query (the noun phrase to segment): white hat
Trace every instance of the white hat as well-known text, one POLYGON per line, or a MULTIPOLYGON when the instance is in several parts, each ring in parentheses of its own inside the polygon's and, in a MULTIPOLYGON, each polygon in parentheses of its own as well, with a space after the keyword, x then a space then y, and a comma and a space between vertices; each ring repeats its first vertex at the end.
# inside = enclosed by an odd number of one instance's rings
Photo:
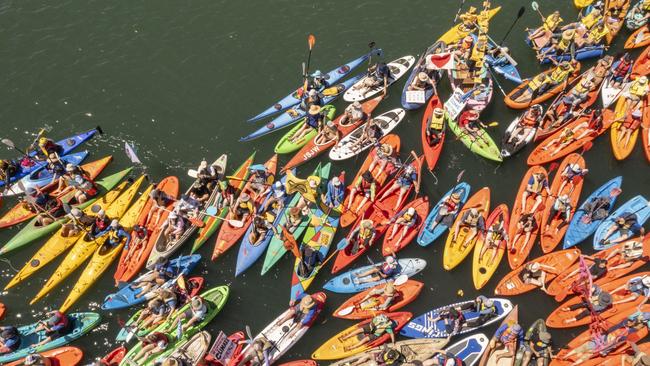
POLYGON ((331 181, 334 186, 340 186, 341 184, 341 182, 339 178, 335 176, 336 177, 333 177, 331 181))
POLYGON ((203 169, 207 168, 208 164, 206 160, 202 160, 199 165, 199 169, 203 169))
POLYGON ((68 163, 65 168, 66 171, 70 172, 74 171, 75 166, 73 164, 69 163, 68 163))
POLYGON ((407 211, 408 214, 410 215, 414 215, 415 213, 416 212, 414 207, 409 207, 407 211))
POLYGON ((100 209, 97 213, 98 216, 102 217, 106 215, 105 211, 102 209, 100 209))
POLYGON ((113 219, 111 222, 110 227, 113 228, 117 228, 119 225, 119 223, 117 219, 113 219))
POLYGON ((71 215, 77 218, 81 217, 83 214, 81 210, 77 208, 72 208, 70 212, 71 215))
POLYGON ((391 264, 395 263, 396 261, 395 257, 393 256, 387 256, 385 260, 386 260, 386 263, 391 264))
POLYGON ((645 276, 644 278, 643 276, 642 282, 644 286, 649 287, 650 287, 650 276, 645 276))
POLYGON ((352 103, 353 106, 357 108, 361 107, 361 103, 358 101, 356 101, 352 103))
POLYGON ((313 97, 317 95, 317 91, 315 89, 311 89, 310 91, 309 89, 308 95, 311 97, 313 97))
POLYGON ((276 181, 273 186, 275 190, 276 189, 281 189, 282 187, 282 183, 280 181, 276 181))
POLYGON ((172 220, 177 218, 178 216, 179 215, 175 212, 171 212, 169 215, 169 219, 173 219, 172 220))

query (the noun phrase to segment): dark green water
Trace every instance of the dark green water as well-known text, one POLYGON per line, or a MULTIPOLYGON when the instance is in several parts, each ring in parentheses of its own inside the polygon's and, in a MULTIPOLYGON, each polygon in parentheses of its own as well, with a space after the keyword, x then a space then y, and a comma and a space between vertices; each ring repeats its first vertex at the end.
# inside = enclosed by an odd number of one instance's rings
MULTIPOLYGON (((41 127, 52 128, 51 137, 60 137, 101 124, 106 135, 88 144, 92 160, 110 153, 116 158, 107 171, 114 172, 129 164, 122 150, 123 140, 134 143, 152 178, 178 174, 185 186, 191 181, 183 172, 203 158, 212 159, 222 153, 229 153, 231 166, 236 166, 255 149, 261 162, 269 158, 281 132, 245 144, 237 140, 259 127, 244 121, 293 89, 300 81, 300 66, 306 56, 306 36, 312 32, 317 39, 311 66, 326 71, 365 52, 369 40, 383 48, 387 62, 407 54, 418 55, 451 26, 459 1, 292 1, 138 1, 122 2, 76 1, 51 2, 26 0, 4 3, 0 6, 0 86, 0 135, 25 143, 41 127)), ((291 267, 287 259, 264 277, 259 277, 260 263, 236 280, 233 275, 237 250, 232 250, 216 264, 204 260, 196 272, 205 276, 209 285, 232 284, 231 300, 209 329, 233 332, 248 324, 256 333, 287 307, 291 267)), ((439 179, 437 186, 429 172, 423 176, 424 192, 435 201, 453 185, 459 170, 466 169, 465 178, 475 189, 488 185, 492 190, 492 207, 504 202, 512 206, 530 148, 499 166, 478 158, 450 135, 435 173, 439 179)), ((463 288, 466 297, 473 296, 470 259, 451 272, 442 271, 442 240, 425 249, 412 244, 400 256, 424 258, 430 263, 427 269, 415 278, 427 284, 419 299, 405 309, 415 314, 457 300, 456 291, 463 288)), ((615 175, 625 175, 621 202, 637 194, 650 194, 648 166, 639 147, 624 163, 613 160, 608 136, 599 139, 585 157, 591 171, 584 186, 585 195, 615 175)), ((35 307, 26 304, 54 270, 60 259, 0 299, 10 309, 4 324, 28 324, 48 306, 60 306, 79 271, 35 307)), ((523 41, 524 28, 537 26, 540 20, 527 3, 508 0, 491 24, 490 34, 499 41, 523 4, 527 11, 507 41, 519 63, 522 76, 530 76, 542 70, 523 41)), ((103 313, 104 320, 99 330, 75 343, 84 349, 89 360, 113 348, 119 318, 126 320, 131 312, 103 313)), ((353 323, 322 316, 316 327, 284 359, 308 357, 323 341, 353 323)), ((512 299, 521 306, 520 315, 525 326, 551 312, 557 303, 537 292, 512 299)), ((402 138, 402 151, 420 151, 420 111, 409 112, 396 131, 402 138)), ((502 123, 491 131, 496 141, 516 114, 506 108, 496 90, 494 101, 483 114, 484 120, 502 123)), ((77 304, 74 310, 94 309, 114 287, 110 272, 77 304)), ((541 1, 544 14, 557 7, 567 21, 578 15, 569 1, 541 1)), ((46 240, 42 240, 7 256, 13 267, 19 268, 46 240)), ((403 81, 396 84, 376 111, 381 112, 398 107, 403 81)), ((326 313, 330 313, 348 297, 329 293, 326 313)), ((336 170, 355 172, 361 158, 334 165, 336 170)), ((484 292, 490 295, 498 279, 508 272, 504 263, 484 292)), ((14 275, 11 265, 2 262, 2 286, 14 275)), ((620 51, 628 32, 623 29, 611 51, 620 51)), ((583 329, 553 333, 564 341, 583 329)), ((7 241, 18 229, 0 231, 0 243, 7 241)), ((325 270, 312 286, 315 291, 329 276, 325 270)), ((446 80, 440 90, 445 99, 450 94, 446 80)), ((302 174, 312 171, 315 163, 300 168, 302 174)), ((212 250, 213 239, 201 251, 206 255, 212 250)), ((499 78, 506 92, 515 86, 499 78)), ((380 252, 372 251, 373 260, 379 260, 380 252)), ((537 245, 532 255, 541 253, 537 245)), ((1 156, 13 156, 7 150, 1 156)))

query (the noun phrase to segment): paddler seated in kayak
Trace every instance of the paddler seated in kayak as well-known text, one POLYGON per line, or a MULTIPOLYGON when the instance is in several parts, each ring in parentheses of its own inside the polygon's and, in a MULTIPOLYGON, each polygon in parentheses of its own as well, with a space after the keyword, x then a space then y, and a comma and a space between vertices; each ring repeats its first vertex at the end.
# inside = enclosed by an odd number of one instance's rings
POLYGON ((544 264, 537 262, 531 262, 526 264, 522 270, 519 275, 520 278, 524 284, 532 285, 540 288, 543 292, 547 292, 546 286, 547 274, 549 273, 557 275, 560 272, 555 267, 544 264))
MULTIPOLYGON (((438 206, 439 206, 438 212, 436 216, 432 221, 431 225, 426 229, 429 231, 433 231, 437 225, 444 221, 450 221, 446 219, 453 219, 454 215, 458 213, 460 206, 461 194, 458 192, 454 192, 449 195, 442 198, 438 206)), ((451 222, 448 222, 447 226, 451 225, 451 222)))
POLYGON ((466 233, 463 241, 461 244, 461 250, 464 250, 474 239, 479 232, 485 232, 485 220, 482 214, 484 210, 473 207, 463 213, 460 221, 458 221, 454 229, 453 240, 451 244, 452 248, 456 243, 456 241, 461 230, 466 233))
POLYGON ((374 240, 376 232, 373 221, 369 219, 363 219, 359 224, 350 234, 349 242, 345 250, 347 254, 353 255, 357 253, 358 251, 369 247, 374 240))
POLYGON ((450 352, 443 350, 432 350, 433 354, 432 357, 422 361, 421 366, 464 366, 465 364, 462 359, 458 357, 454 354, 450 352))
POLYGON ((57 178, 58 184, 56 190, 59 192, 67 192, 72 190, 71 184, 67 183, 71 180, 73 180, 76 175, 80 175, 85 178, 90 179, 89 174, 81 166, 77 165, 70 164, 66 164, 65 169, 62 175, 57 178))
POLYGON ((36 158, 40 160, 47 160, 50 154, 54 154, 58 155, 62 154, 64 150, 62 146, 57 144, 52 140, 46 137, 39 137, 38 141, 36 146, 31 145, 28 149, 28 153, 33 151, 36 155, 36 158))
POLYGON ((535 130, 539 125, 542 119, 543 108, 539 104, 535 104, 528 109, 523 115, 515 127, 506 140, 508 144, 515 146, 526 140, 535 130))
POLYGON ((323 106, 323 97, 316 89, 310 89, 307 93, 303 98, 300 103, 300 107, 304 111, 308 111, 314 105, 319 106, 323 106))
POLYGON ((617 145, 622 143, 623 147, 627 147, 630 141, 631 137, 634 132, 638 130, 642 123, 642 112, 638 109, 636 109, 630 113, 626 113, 626 115, 622 123, 618 124, 618 129, 619 131, 617 139, 617 145))
POLYGON ((48 183, 53 183, 57 181, 61 177, 65 174, 68 165, 73 169, 75 165, 69 163, 65 164, 60 160, 57 154, 50 154, 47 160, 47 163, 45 167, 45 170, 51 173, 52 177, 51 181, 48 183))
POLYGON ((311 79, 310 77, 308 89, 312 89, 319 90, 324 89, 330 86, 330 85, 327 81, 324 74, 319 70, 316 70, 315 72, 311 74, 311 79))
POLYGON ((641 224, 639 223, 637 214, 632 212, 625 212, 613 219, 613 224, 609 227, 606 233, 601 240, 601 244, 616 244, 638 236, 641 236, 645 234, 645 230, 641 224), (617 231, 620 235, 618 238, 610 240, 609 238, 617 231))
POLYGON ((484 130, 487 126, 479 120, 479 113, 473 109, 466 111, 462 112, 459 118, 458 122, 458 126, 461 130, 463 135, 468 137, 472 142, 474 144, 485 146, 486 144, 483 137, 484 130))
POLYGON ((370 365, 383 366, 400 365, 406 363, 406 358, 398 349, 387 347, 381 347, 380 349, 363 352, 351 362, 346 363, 346 366, 355 366, 370 365))
POLYGON ((548 195, 551 195, 547 177, 544 173, 539 172, 532 174, 527 183, 526 187, 522 195, 521 204, 521 212, 524 213, 528 212, 531 213, 535 213, 539 206, 542 202, 543 198, 543 194, 544 190, 548 195), (529 211, 526 211, 527 201, 529 198, 533 198, 535 201, 535 203, 529 211))
MULTIPOLYGON (((606 258, 594 257, 596 256, 580 255, 586 262, 591 264, 587 268, 590 278, 594 281, 604 277, 608 272, 608 261, 606 258)), ((583 278, 584 276, 580 276, 577 280, 573 281, 568 291, 576 291, 579 289, 584 288, 585 282, 584 284, 583 278)), ((563 276, 569 279, 581 274, 581 268, 577 268, 563 276)))
POLYGON ((517 222, 515 235, 512 242, 510 249, 510 253, 515 254, 519 248, 520 249, 526 248, 528 244, 533 233, 537 230, 539 226, 536 220, 535 221, 534 213, 526 213, 521 215, 520 220, 517 222), (524 242, 517 248, 515 245, 521 237, 524 236, 524 242))
POLYGON ((466 314, 466 313, 470 312, 474 313, 478 313, 478 317, 467 319, 465 324, 469 327, 478 327, 484 324, 491 319, 497 315, 497 309, 495 304, 493 300, 484 296, 485 295, 479 295, 472 301, 466 304, 459 306, 460 311, 466 314))
POLYGON ((235 205, 231 206, 229 210, 231 218, 236 220, 245 221, 248 216, 254 212, 254 208, 251 202, 249 193, 242 192, 237 200, 236 199, 235 205))
POLYGON ((396 177, 395 181, 378 199, 382 201, 395 191, 399 189, 399 195, 397 200, 393 208, 395 210, 399 209, 404 201, 406 194, 412 186, 417 193, 419 191, 418 178, 418 173, 415 167, 409 163, 399 176, 396 177))
POLYGON ((339 123, 340 126, 349 126, 354 124, 361 120, 366 120, 369 116, 364 112, 361 103, 358 101, 356 101, 347 106, 342 117, 340 118, 339 123))
POLYGON ((626 26, 631 30, 635 30, 643 26, 647 23, 650 18, 650 0, 641 0, 634 6, 630 10, 626 16, 626 26))
POLYGON ((458 16, 461 22, 460 29, 465 32, 472 32, 475 28, 475 24, 478 19, 478 15, 476 7, 470 6, 467 12, 463 13, 458 16))
POLYGON ((352 143, 350 147, 351 151, 355 151, 364 146, 369 145, 374 146, 378 144, 381 139, 384 135, 384 133, 380 126, 380 121, 370 118, 368 122, 364 126, 364 128, 361 135, 357 141, 352 143))
POLYGON ((577 163, 568 164, 560 174, 562 182, 559 188, 558 192, 563 192, 568 184, 571 193, 575 188, 575 184, 583 179, 584 176, 588 174, 589 169, 583 168, 577 163))
POLYGON ((297 273, 302 279, 311 277, 315 268, 322 263, 324 259, 322 253, 320 253, 321 243, 317 240, 309 240, 308 242, 304 243, 300 246, 300 261, 297 269, 297 273))
POLYGON ((349 333, 338 339, 342 342, 354 337, 356 342, 344 347, 344 351, 348 352, 360 347, 381 337, 385 334, 389 335, 393 345, 395 342, 395 330, 397 323, 384 314, 380 314, 373 317, 369 323, 362 327, 357 327, 349 333))
POLYGON ((614 59, 612 55, 607 55, 600 59, 599 59, 593 69, 589 72, 592 82, 596 85, 600 85, 603 81, 609 75, 614 59))
POLYGON ((37 326, 33 329, 31 333, 44 332, 45 337, 39 342, 31 346, 33 347, 37 347, 48 343, 69 334, 73 329, 72 321, 68 316, 57 310, 46 312, 47 319, 43 321, 39 321, 37 326))
POLYGON ((575 348, 571 349, 562 357, 557 357, 557 359, 567 361, 573 359, 576 360, 568 365, 572 366, 577 366, 594 357, 605 357, 613 350, 627 341, 628 336, 637 331, 634 327, 626 327, 602 333, 598 332, 594 332, 589 340, 575 348))
POLYGON ((314 138, 315 145, 322 145, 326 144, 330 142, 338 143, 341 137, 341 134, 336 125, 333 121, 328 120, 323 127, 314 138))
POLYGON ((20 347, 21 343, 21 337, 19 332, 17 328, 13 326, 0 326, 0 355, 11 353, 15 351, 20 347))
POLYGON ((616 249, 609 254, 606 258, 608 262, 608 268, 610 271, 630 267, 636 260, 643 260, 647 262, 650 258, 644 256, 644 245, 641 241, 632 240, 623 244, 621 248, 616 249))
POLYGON ((429 146, 435 146, 442 140, 444 128, 444 109, 436 107, 433 112, 430 120, 425 131, 427 139, 429 146))
POLYGON ((24 360, 22 364, 22 365, 27 366, 53 366, 55 365, 51 359, 38 353, 30 353, 24 360))
POLYGON ((477 41, 474 45, 472 49, 469 57, 466 62, 471 75, 481 71, 483 62, 485 58, 487 51, 488 47, 487 36, 481 33, 477 38, 477 41))
POLYGON ((284 225, 284 229, 288 231, 289 233, 293 233, 302 223, 306 216, 303 212, 299 207, 291 207, 288 211, 288 215, 287 215, 285 224, 284 225))
POLYGON ((551 208, 548 220, 545 227, 544 231, 544 235, 554 235, 558 233, 561 228, 569 224, 569 221, 571 217, 571 212, 573 208, 571 204, 571 199, 567 194, 562 194, 555 200, 551 208), (551 223, 557 220, 561 220, 561 222, 555 226, 553 233, 550 233, 551 227, 551 223))
POLYGON ((435 83, 429 75, 425 72, 421 71, 417 75, 409 85, 407 88, 410 91, 424 91, 427 89, 435 89, 435 83))
POLYGON ((542 26, 532 31, 528 29, 525 30, 529 33, 528 38, 531 42, 533 49, 539 50, 549 45, 554 35, 558 31, 559 25, 564 21, 560 16, 559 11, 555 11, 544 19, 542 26))
POLYGON ((588 224, 594 221, 604 220, 609 215, 610 211, 613 197, 617 196, 623 191, 619 188, 614 188, 608 196, 598 196, 585 203, 582 209, 577 210, 579 211, 583 211, 583 215, 582 222, 588 224))
POLYGON ((414 207, 410 207, 407 209, 403 209, 396 215, 387 222, 392 224, 392 230, 389 236, 388 235, 388 240, 392 240, 395 236, 400 226, 402 229, 396 245, 400 243, 408 231, 416 225, 421 219, 418 215, 414 207))
POLYGON ((200 295, 196 295, 189 301, 190 307, 184 312, 179 314, 174 320, 171 325, 170 329, 176 329, 179 322, 182 324, 182 331, 184 332, 193 325, 201 322, 205 319, 208 314, 209 309, 209 305, 200 295))
POLYGON ((598 7, 593 7, 593 9, 587 14, 581 17, 578 22, 571 23, 566 25, 561 28, 562 31, 567 30, 575 30, 577 35, 581 37, 585 35, 588 31, 595 27, 599 22, 603 21, 602 11, 598 7))
POLYGON ((202 205, 207 202, 210 197, 212 192, 209 188, 207 184, 203 184, 199 179, 193 183, 189 192, 189 196, 198 201, 199 205, 202 205))
POLYGON ((386 282, 386 285, 372 288, 354 307, 365 311, 386 311, 393 303, 397 299, 403 295, 396 289, 393 278, 386 282))
MULTIPOLYGON (((268 353, 275 349, 275 347, 263 334, 254 339, 250 345, 250 346, 245 348, 242 355, 240 356, 239 361, 236 365, 241 366, 249 365, 254 366, 268 365, 268 353)), ((244 345, 251 341, 247 339, 241 341, 240 345, 244 345)))
POLYGON ((321 132, 323 128, 325 123, 326 117, 324 113, 322 113, 322 108, 317 105, 311 105, 302 125, 299 130, 294 133, 289 139, 289 142, 296 143, 302 140, 306 134, 314 130, 321 132))
POLYGON ((197 179, 201 185, 206 186, 207 190, 211 191, 218 187, 225 178, 225 173, 220 165, 208 165, 207 160, 202 160, 199 165, 197 172, 197 179))
POLYGON ((321 200, 328 208, 332 209, 340 206, 343 202, 345 194, 345 189, 339 177, 335 176, 328 182, 327 187, 327 191, 321 195, 321 200))
POLYGON ((602 19, 582 37, 576 37, 574 41, 577 47, 581 48, 585 47, 596 46, 603 43, 603 39, 611 32, 602 19))
POLYGON ((108 231, 106 232, 107 238, 103 244, 100 249, 100 254, 104 254, 123 243, 125 244, 123 250, 128 251, 131 240, 131 234, 120 224, 118 220, 113 219, 111 223, 108 231))
POLYGON ((439 312, 436 317, 428 317, 427 319, 429 323, 434 324, 441 320, 444 324, 444 328, 447 335, 447 339, 450 339, 453 335, 459 334, 466 322, 462 309, 458 306, 451 306, 444 309, 439 312))
POLYGON ((587 100, 589 94, 593 89, 595 85, 587 75, 581 79, 579 84, 572 88, 570 92, 560 99, 561 105, 551 110, 550 116, 553 120, 549 127, 550 129, 561 125, 576 115, 576 109, 587 100), (558 114, 560 106, 564 106, 564 110, 562 114, 558 114))
POLYGON ((641 297, 643 298, 638 306, 643 306, 650 298, 650 276, 646 275, 634 277, 624 284, 611 291, 611 294, 619 294, 625 297, 613 302, 614 305, 626 303, 635 301, 641 297))
POLYGON ((266 212, 270 210, 277 213, 284 207, 287 196, 286 190, 284 185, 280 181, 276 181, 272 186, 271 192, 262 208, 262 212, 266 212))
POLYGON ((393 252, 393 254, 386 256, 384 260, 381 264, 372 266, 371 268, 365 271, 354 274, 353 282, 356 284, 370 283, 393 278, 399 274, 401 270, 399 263, 393 252))
POLYGON ((253 218, 252 228, 248 237, 249 242, 254 246, 258 245, 266 236, 269 231, 274 229, 273 224, 276 217, 272 212, 268 211, 261 215, 255 215, 254 220, 253 218))
POLYGON ((173 292, 165 289, 159 289, 157 292, 157 296, 148 301, 146 308, 143 310, 133 324, 135 328, 143 330, 157 326, 169 318, 177 305, 177 300, 173 292), (169 299, 168 303, 163 299, 169 299))
POLYGON ((302 293, 294 300, 290 301, 290 307, 287 313, 275 323, 276 326, 280 326, 288 321, 291 321, 290 329, 285 335, 291 340, 295 334, 303 328, 309 327, 313 322, 319 311, 319 304, 312 296, 306 293, 302 293))
POLYGON ((65 238, 77 236, 84 232, 86 232, 93 223, 95 219, 93 216, 85 214, 83 211, 77 208, 72 208, 66 216, 69 220, 62 227, 61 236, 65 238))
POLYGON ((248 169, 252 172, 247 180, 251 183, 250 188, 255 197, 259 197, 269 191, 271 185, 275 179, 275 175, 266 167, 262 165, 255 165, 248 169))
POLYGON ((127 365, 144 365, 146 360, 152 356, 161 353, 166 350, 169 345, 173 340, 170 335, 160 332, 155 331, 143 337, 136 336, 142 347, 139 352, 130 358, 125 359, 127 365))
POLYGON ((15 176, 18 171, 18 167, 12 160, 6 159, 0 159, 0 181, 4 182, 4 187, 9 187, 10 180, 15 176))
POLYGON ((311 203, 317 201, 321 193, 321 177, 312 175, 307 177, 305 183, 306 183, 305 190, 306 191, 300 192, 300 198, 298 202, 297 206, 307 211, 311 203))
POLYGON ((149 294, 154 289, 158 288, 168 281, 177 276, 176 275, 168 264, 168 260, 164 257, 159 257, 152 271, 144 275, 135 283, 130 287, 134 290, 140 289, 140 291, 136 293, 134 297, 137 299, 149 294))
POLYGON ((632 350, 632 354, 628 355, 623 355, 624 364, 629 364, 633 366, 650 366, 650 355, 639 348, 636 343, 630 341, 630 346, 632 350))
POLYGON ((152 207, 147 216, 146 222, 148 223, 151 222, 152 218, 155 217, 154 221, 154 226, 156 226, 163 212, 165 212, 167 206, 175 202, 175 198, 167 194, 156 186, 156 188, 152 189, 149 194, 149 197, 152 201, 152 207))
POLYGON ((529 337, 527 337, 522 345, 524 350, 523 355, 523 360, 522 365, 543 366, 549 363, 553 357, 553 346, 551 334, 545 331, 535 332, 529 337))
MULTIPOLYGON (((574 43, 574 38, 576 37, 576 33, 574 29, 569 29, 563 31, 560 39, 556 41, 555 39, 552 40, 550 45, 547 47, 538 51, 537 59, 541 61, 547 58, 553 61, 558 57, 569 53, 571 48, 574 43)), ((544 94, 541 91, 540 94, 544 94)))
POLYGON ((395 162, 397 155, 391 144, 386 143, 381 143, 379 147, 377 148, 372 160, 367 170, 374 173, 374 175, 379 176, 383 173, 387 165, 391 162, 395 162), (375 172, 375 167, 377 169, 375 172))
POLYGON ((646 98, 650 89, 648 85, 648 78, 645 76, 641 76, 634 80, 630 86, 627 93, 624 93, 623 96, 625 99, 625 104, 623 110, 626 111, 636 110, 640 109, 642 105, 642 101, 646 98))
POLYGON ((572 127, 568 126, 564 127, 556 138, 550 139, 541 147, 541 151, 550 151, 549 155, 553 156, 557 154, 565 148, 574 142, 582 139, 590 135, 598 135, 599 131, 603 128, 602 116, 599 110, 594 110, 588 120, 584 120, 580 123, 572 127))
POLYGON ((564 312, 573 312, 577 310, 584 309, 573 317, 564 319, 562 323, 567 324, 578 321, 589 316, 600 314, 612 307, 613 300, 611 294, 603 289, 599 286, 594 284, 590 290, 588 298, 580 302, 566 307, 562 307, 560 310, 564 312))
POLYGON ((185 232, 186 224, 185 220, 182 215, 180 215, 175 212, 171 212, 164 223, 162 225, 163 230, 163 234, 167 242, 179 240, 184 232, 185 232))
POLYGON ((112 220, 108 217, 103 209, 100 209, 96 214, 92 223, 89 228, 86 232, 84 238, 87 241, 92 241, 99 237, 104 235, 108 231, 112 220))
POLYGON ((368 199, 372 202, 376 201, 375 200, 375 194, 377 186, 376 181, 370 171, 365 171, 356 181, 350 190, 349 197, 346 209, 350 210, 355 198, 356 194, 360 194, 363 195, 363 199, 357 207, 355 213, 358 213, 359 209, 364 206, 368 199))
POLYGON ((564 61, 558 64, 554 59, 550 60, 555 63, 556 66, 548 77, 547 76, 542 85, 536 90, 536 95, 542 95, 552 88, 563 83, 568 80, 570 76, 575 70, 574 62, 564 61))
POLYGON ((359 83, 352 87, 352 89, 359 92, 363 97, 370 91, 374 89, 379 89, 383 88, 383 95, 386 95, 387 91, 388 81, 392 76, 391 71, 388 65, 384 62, 379 62, 368 69, 368 75, 359 83))
POLYGON ((486 350, 488 359, 497 349, 503 349, 508 352, 503 352, 496 356, 495 362, 497 365, 502 358, 509 358, 514 361, 516 352, 519 346, 523 344, 524 340, 524 332, 521 326, 517 323, 512 324, 508 323, 504 323, 498 328, 495 334, 491 339, 486 350))
POLYGON ((61 200, 42 191, 37 187, 27 187, 25 191, 25 197, 21 199, 23 207, 28 210, 37 214, 36 219, 36 226, 46 226, 52 223, 57 219, 61 217, 65 214, 61 200))
POLYGON ((632 69, 633 64, 634 66, 634 60, 629 53, 626 52, 622 57, 616 66, 612 71, 612 82, 611 86, 615 88, 621 88, 624 83, 628 82, 632 69))
POLYGON ((470 35, 463 38, 456 43, 449 46, 447 50, 451 51, 456 61, 458 62, 457 67, 459 69, 466 69, 466 66, 463 60, 467 60, 470 56, 473 48, 474 42, 474 38, 470 35))
POLYGON ((500 248, 507 249, 509 240, 508 238, 507 229, 504 225, 505 224, 503 219, 494 222, 485 233, 484 243, 479 254, 478 264, 483 263, 485 255, 491 250, 491 255, 487 261, 485 266, 491 266, 496 258, 500 248))

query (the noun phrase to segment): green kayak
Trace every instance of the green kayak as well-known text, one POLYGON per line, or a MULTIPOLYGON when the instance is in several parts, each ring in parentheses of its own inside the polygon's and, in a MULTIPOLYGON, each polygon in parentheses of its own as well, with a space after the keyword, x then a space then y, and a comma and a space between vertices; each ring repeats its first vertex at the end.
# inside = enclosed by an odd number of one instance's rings
MULTIPOLYGON (((46 226, 38 226, 36 217, 30 221, 8 242, 0 250, 0 255, 8 253, 45 236, 59 229, 67 219, 65 215, 56 221, 46 226)), ((96 182, 99 189, 99 192, 96 197, 82 204, 72 206, 83 209, 93 204, 97 199, 112 189, 130 173, 133 168, 131 167, 104 178, 96 182)), ((70 197, 65 196, 62 200, 64 202, 69 201, 70 197)))
POLYGON ((478 155, 490 160, 501 162, 502 158, 499 148, 485 129, 481 129, 478 133, 477 138, 473 141, 472 137, 458 126, 457 121, 450 118, 447 114, 446 119, 451 130, 471 151, 478 155))
MULTIPOLYGON (((290 138, 303 126, 305 119, 302 119, 288 132, 279 140, 274 149, 275 153, 280 154, 286 154, 294 152, 298 150, 317 135, 317 129, 312 129, 303 136, 299 141, 291 142, 290 138)), ((336 110, 335 106, 329 105, 322 106, 322 112, 325 114, 327 122, 333 120, 336 110)))
MULTIPOLYGON (((273 235, 266 252, 261 273, 263 275, 269 271, 284 255, 287 251, 281 238, 276 235, 273 235)), ((305 217, 301 223, 297 226, 293 233, 294 239, 299 240, 307 227, 314 209, 312 208, 309 215, 305 217)), ((320 177, 323 179, 329 176, 329 164, 326 166, 328 167, 326 171, 321 168, 320 162, 311 175, 320 177)), ((285 212, 288 214, 289 210, 297 205, 300 200, 300 193, 295 193, 291 200, 287 205, 285 212)), ((283 215, 280 219, 277 226, 278 227, 286 225, 287 215, 283 215)))

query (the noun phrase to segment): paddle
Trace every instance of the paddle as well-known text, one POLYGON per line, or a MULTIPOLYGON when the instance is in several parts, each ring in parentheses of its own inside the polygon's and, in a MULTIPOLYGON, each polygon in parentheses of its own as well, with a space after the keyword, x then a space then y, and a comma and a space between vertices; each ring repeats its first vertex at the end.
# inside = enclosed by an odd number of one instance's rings
MULTIPOLYGON (((346 316, 352 313, 358 306, 356 305, 352 305, 342 309, 338 312, 337 311, 337 315, 342 316, 346 316)), ((405 274, 401 274, 395 278, 394 283, 395 286, 400 286, 407 282, 409 277, 405 274)))
POLYGON ((539 6, 537 2, 536 1, 532 1, 531 4, 531 8, 539 14, 542 19, 543 25, 546 19, 539 9, 539 6))
POLYGON ((315 36, 313 34, 309 34, 308 37, 308 52, 307 65, 304 71, 303 78, 304 76, 303 92, 307 92, 308 84, 309 70, 311 57, 313 48, 315 44, 316 40, 315 36))
POLYGON ((244 221, 225 218, 218 216, 217 215, 219 209, 215 206, 210 206, 202 213, 208 216, 213 217, 213 218, 227 222, 232 226, 236 228, 240 228, 243 227, 243 222, 244 221))
POLYGON ((2 143, 11 149, 13 149, 31 160, 33 160, 33 158, 29 156, 26 152, 22 150, 17 147, 16 146, 13 141, 7 138, 3 138, 1 141, 2 143))
POLYGON ((460 16, 462 10, 465 2, 465 0, 461 0, 460 7, 458 9, 453 21, 453 24, 456 24, 457 21, 460 16))
POLYGON ((523 6, 521 6, 517 14, 517 16, 515 20, 513 22, 508 30, 499 44, 499 47, 501 47, 506 39, 509 35, 513 29, 516 24, 523 15, 525 12, 525 7, 523 6))

